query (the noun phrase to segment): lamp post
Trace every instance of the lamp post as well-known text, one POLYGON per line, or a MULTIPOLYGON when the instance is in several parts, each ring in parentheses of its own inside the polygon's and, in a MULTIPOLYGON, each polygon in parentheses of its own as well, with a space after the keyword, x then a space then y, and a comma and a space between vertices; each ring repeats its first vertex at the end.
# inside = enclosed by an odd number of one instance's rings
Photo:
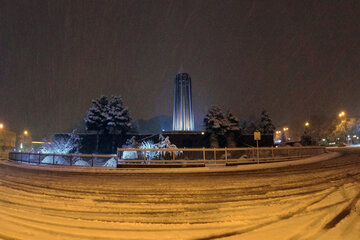
POLYGON ((290 140, 289 129, 288 127, 284 127, 283 130, 286 137, 286 140, 290 140))
POLYGON ((4 127, 4 126, 1 122, 0 124, 0 129, 3 129, 4 127))
POLYGON ((346 115, 345 111, 341 111, 338 115, 341 121, 342 122, 339 124, 344 123, 344 128, 345 134, 344 132, 345 138, 345 140, 348 144, 349 142, 349 137, 346 135, 348 135, 347 132, 347 126, 346 119, 345 115, 346 115))
MULTIPOLYGON (((29 132, 26 130, 24 130, 22 136, 21 134, 20 150, 23 151, 27 151, 30 145, 29 142, 30 138, 31 139, 29 135, 29 132)), ((31 143, 31 140, 30 142, 31 143)))
POLYGON ((278 129, 275 133, 275 141, 277 141, 281 139, 281 131, 279 130, 278 129))

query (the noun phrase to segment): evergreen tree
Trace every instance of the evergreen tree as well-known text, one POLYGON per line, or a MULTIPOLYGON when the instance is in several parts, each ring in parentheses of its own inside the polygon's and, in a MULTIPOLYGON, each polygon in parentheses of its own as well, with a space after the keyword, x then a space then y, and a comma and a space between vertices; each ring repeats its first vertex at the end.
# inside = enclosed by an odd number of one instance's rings
POLYGON ((230 124, 227 118, 220 108, 221 107, 215 106, 211 106, 206 115, 204 119, 204 122, 206 131, 210 136, 210 146, 214 148, 218 148, 219 146, 219 136, 224 136, 227 131, 230 127, 230 124))
POLYGON ((102 96, 98 99, 93 99, 92 101, 93 107, 89 108, 87 112, 86 116, 84 119, 87 131, 88 130, 104 131, 106 128, 106 115, 108 103, 108 99, 106 96, 102 96))
POLYGON ((261 114, 260 123, 260 129, 259 129, 262 134, 274 134, 276 128, 275 127, 273 123, 266 110, 262 110, 261 114))
POLYGON ((93 99, 92 102, 93 106, 88 110, 84 119, 86 127, 86 130, 95 130, 96 132, 96 147, 95 152, 98 153, 99 141, 99 136, 100 132, 104 132, 106 131, 107 123, 107 115, 106 117, 108 103, 108 99, 107 97, 102 95, 99 99, 93 99))
POLYGON ((240 122, 238 118, 230 112, 228 110, 227 115, 227 119, 229 123, 229 130, 240 130, 239 122, 240 124, 240 122))
POLYGON ((226 139, 227 147, 233 148, 236 147, 236 144, 234 131, 240 130, 239 121, 240 123, 239 119, 230 112, 228 110, 227 115, 227 119, 229 123, 229 128, 226 135, 226 139))
POLYGON ((106 117, 107 122, 106 123, 106 129, 108 133, 112 134, 119 133, 119 134, 126 133, 131 127, 131 119, 129 114, 128 107, 124 106, 122 99, 120 96, 113 96, 109 99, 108 103, 106 117))
POLYGON ((259 130, 259 128, 257 124, 253 121, 247 121, 249 122, 244 122, 243 126, 243 130, 245 134, 252 134, 257 131, 259 130))
POLYGON ((107 117, 106 129, 108 133, 112 135, 112 148, 113 152, 115 151, 114 146, 115 148, 115 135, 118 134, 122 135, 127 133, 128 131, 131 127, 131 119, 129 114, 128 107, 124 106, 122 99, 120 96, 111 96, 111 97, 108 102, 107 111, 106 115, 107 117))
POLYGON ((300 142, 303 146, 307 146, 314 145, 315 143, 312 136, 311 130, 308 128, 307 127, 304 131, 303 136, 302 134, 300 142))
POLYGON ((88 111, 85 118, 86 130, 96 130, 97 134, 96 152, 98 152, 99 140, 99 134, 102 133, 108 134, 112 134, 112 150, 114 150, 115 140, 115 134, 125 134, 131 127, 131 120, 128 109, 123 103, 121 96, 113 96, 110 98, 105 97, 107 96, 102 96, 98 99, 92 100, 93 106, 88 111))

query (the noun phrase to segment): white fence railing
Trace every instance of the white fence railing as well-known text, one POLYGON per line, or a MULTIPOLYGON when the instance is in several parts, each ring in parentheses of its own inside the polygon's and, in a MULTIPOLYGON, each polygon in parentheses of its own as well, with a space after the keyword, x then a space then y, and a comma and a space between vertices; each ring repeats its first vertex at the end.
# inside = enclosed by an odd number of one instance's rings
POLYGON ((41 153, 19 152, 9 152, 9 159, 20 162, 35 165, 58 165, 81 166, 129 167, 196 167, 216 165, 225 165, 229 166, 233 165, 274 162, 285 161, 308 157, 324 153, 325 147, 281 147, 277 148, 271 147, 264 147, 262 148, 205 148, 163 149, 143 149, 117 148, 117 154, 109 155, 81 154, 63 154, 41 153))
POLYGON ((262 148, 205 148, 163 149, 155 149, 117 148, 118 164, 119 167, 127 167, 130 165, 141 167, 162 166, 194 166, 217 165, 233 165, 272 162, 285 161, 317 155, 325 152, 325 147, 264 147, 262 148))
POLYGON ((117 167, 117 155, 113 154, 114 155, 106 155, 84 154, 63 154, 41 153, 19 152, 9 152, 9 159, 20 162, 35 165, 53 165, 86 166, 96 166, 113 167, 117 167))

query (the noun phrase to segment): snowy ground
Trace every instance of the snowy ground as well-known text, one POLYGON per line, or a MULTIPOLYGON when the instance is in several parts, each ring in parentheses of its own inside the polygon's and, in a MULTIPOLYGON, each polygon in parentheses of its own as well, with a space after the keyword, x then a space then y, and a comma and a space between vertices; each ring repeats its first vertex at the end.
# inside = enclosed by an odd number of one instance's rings
POLYGON ((137 170, 109 169, 101 170, 78 167, 76 171, 67 171, 69 168, 43 168, 39 171, 39 166, 27 166, 0 160, 0 239, 233 239, 360 239, 360 161, 359 152, 351 152, 339 157, 322 161, 311 160, 300 165, 284 165, 280 168, 268 168, 250 169, 238 168, 194 170, 174 170, 168 171, 161 169, 151 170, 147 169, 137 170))

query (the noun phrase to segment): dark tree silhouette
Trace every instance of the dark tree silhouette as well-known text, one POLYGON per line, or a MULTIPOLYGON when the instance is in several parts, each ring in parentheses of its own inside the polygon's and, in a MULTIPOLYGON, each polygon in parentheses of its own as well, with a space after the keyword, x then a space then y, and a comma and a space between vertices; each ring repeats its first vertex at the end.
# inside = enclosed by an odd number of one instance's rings
POLYGON ((266 110, 262 110, 261 114, 260 123, 260 129, 259 129, 262 134, 274 134, 276 128, 272 122, 271 117, 270 119, 269 115, 266 110))
POLYGON ((106 96, 102 96, 98 99, 92 100, 93 106, 88 110, 84 119, 87 130, 95 130, 97 134, 96 148, 95 152, 98 152, 99 142, 99 134, 112 134, 112 150, 114 150, 115 140, 115 134, 126 134, 131 127, 131 119, 129 114, 128 107, 124 106, 121 96, 112 96, 108 99, 106 96))

